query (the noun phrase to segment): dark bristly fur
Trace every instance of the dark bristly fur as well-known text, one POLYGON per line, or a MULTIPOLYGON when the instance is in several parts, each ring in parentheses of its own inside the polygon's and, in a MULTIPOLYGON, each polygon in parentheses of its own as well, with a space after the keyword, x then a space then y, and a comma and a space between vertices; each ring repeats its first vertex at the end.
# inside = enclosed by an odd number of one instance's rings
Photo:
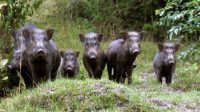
POLYGON ((93 33, 89 33, 84 35, 82 34, 79 35, 80 39, 81 42, 84 43, 83 61, 85 67, 88 73, 90 78, 94 77, 96 79, 100 79, 102 75, 102 73, 105 67, 106 61, 105 53, 100 49, 100 43, 102 39, 103 35, 101 34, 93 33))
POLYGON ((154 59, 153 64, 155 72, 156 75, 159 82, 162 83, 162 77, 165 77, 166 79, 166 83, 169 84, 171 83, 172 79, 172 75, 174 74, 176 66, 176 61, 175 52, 177 52, 180 45, 179 44, 167 43, 160 43, 162 44, 158 44, 158 48, 159 50, 156 54, 154 59))
POLYGON ((80 70, 79 63, 77 58, 79 57, 79 51, 75 51, 71 49, 67 49, 64 53, 64 51, 60 51, 61 57, 62 57, 61 66, 60 68, 61 74, 63 77, 74 78, 78 75, 80 70))
POLYGON ((111 80, 115 80, 119 83, 121 79, 122 84, 123 83, 125 83, 125 79, 126 77, 128 78, 128 82, 129 84, 132 83, 132 78, 131 80, 132 74, 132 69, 136 67, 135 62, 134 64, 136 58, 140 52, 140 42, 142 38, 142 34, 134 31, 132 32, 122 32, 122 39, 119 39, 115 40, 110 44, 106 53, 107 57, 107 67, 110 81, 111 80))

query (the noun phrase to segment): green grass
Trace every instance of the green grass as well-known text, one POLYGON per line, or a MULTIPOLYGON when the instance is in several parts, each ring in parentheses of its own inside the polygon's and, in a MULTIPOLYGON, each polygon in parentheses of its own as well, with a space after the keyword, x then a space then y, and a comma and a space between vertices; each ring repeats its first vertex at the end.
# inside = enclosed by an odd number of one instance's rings
POLYGON ((76 80, 59 79, 54 82, 45 83, 34 89, 25 91, 21 94, 12 98, 9 98, 1 102, 0 109, 8 112, 19 111, 29 111, 33 112, 38 111, 71 111, 69 110, 76 111, 117 111, 143 111, 149 109, 153 111, 158 110, 149 106, 149 104, 141 100, 139 95, 126 86, 114 83, 105 79, 101 80, 92 80, 88 79, 84 81, 76 80))
MULTIPOLYGON (((102 80, 93 80, 88 78, 88 75, 83 65, 82 60, 83 44, 80 42, 78 34, 82 33, 95 32, 95 29, 92 24, 88 23, 87 21, 77 22, 67 20, 63 20, 58 17, 51 16, 45 17, 48 13, 56 9, 47 10, 45 7, 48 7, 52 0, 47 0, 47 5, 40 10, 44 10, 45 14, 41 13, 40 15, 34 15, 30 20, 40 28, 46 29, 52 27, 56 30, 53 38, 61 50, 69 48, 80 51, 80 55, 79 59, 80 63, 80 75, 74 80, 62 79, 59 72, 58 75, 59 78, 55 81, 42 84, 38 87, 31 90, 25 90, 19 94, 12 94, 11 97, 5 99, 1 99, 0 104, 0 111, 5 110, 6 112, 21 111, 35 112, 36 111, 71 111, 69 110, 78 111, 114 111, 112 112, 121 111, 147 111, 145 112, 166 111, 172 112, 181 111, 200 111, 200 80, 199 65, 189 63, 178 60, 177 63, 176 73, 174 77, 171 85, 159 84, 156 79, 153 68, 152 63, 157 47, 156 43, 150 41, 146 41, 145 37, 141 44, 142 51, 136 60, 137 67, 134 69, 132 77, 133 81, 132 85, 124 84, 118 84, 108 80, 108 76, 106 68, 104 69, 102 80)), ((101 43, 101 47, 105 52, 108 45, 112 40, 106 38, 116 38, 114 37, 104 37, 104 41, 101 43)))
POLYGON ((17 112, 26 111, 31 112, 40 111, 44 112, 49 111, 116 111, 143 111, 147 112, 164 111, 172 111, 195 110, 199 110, 200 104, 199 100, 200 98, 200 93, 196 90, 185 92, 176 90, 170 87, 170 86, 153 83, 144 82, 140 84, 126 85, 118 84, 114 82, 108 80, 104 78, 100 80, 94 80, 90 79, 82 80, 72 80, 68 79, 58 78, 56 81, 43 84, 40 85, 36 88, 29 90, 23 91, 22 93, 0 101, 0 110, 8 112, 17 112))

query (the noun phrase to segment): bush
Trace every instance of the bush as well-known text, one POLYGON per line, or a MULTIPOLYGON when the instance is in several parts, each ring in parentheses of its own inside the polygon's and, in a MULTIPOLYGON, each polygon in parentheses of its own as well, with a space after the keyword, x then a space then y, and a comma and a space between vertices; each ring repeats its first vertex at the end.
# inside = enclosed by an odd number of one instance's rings
POLYGON ((200 28, 200 24, 199 11, 200 11, 199 4, 200 0, 185 1, 181 0, 168 0, 168 1, 165 7, 160 9, 156 11, 156 15, 159 15, 160 17, 158 24, 160 26, 164 26, 168 28, 169 28, 169 38, 172 39, 183 39, 178 37, 180 35, 184 35, 186 39, 188 36, 196 40, 198 40, 198 37, 200 33, 199 28, 200 28))
POLYGON ((57 3, 57 9, 55 13, 53 13, 57 16, 62 17, 65 21, 65 19, 76 20, 81 20, 80 22, 84 21, 88 21, 95 25, 98 32, 102 32, 107 34, 109 36, 115 36, 123 29, 138 30, 142 30, 144 22, 145 23, 152 23, 155 18, 154 12, 156 9, 162 7, 165 2, 163 4, 163 1, 159 0, 155 2, 154 0, 139 0, 141 1, 135 0, 84 0, 69 0, 65 1, 63 0, 59 0, 57 3))
MULTIPOLYGON (((158 26, 163 26, 169 29, 168 31, 169 39, 174 41, 179 42, 187 40, 195 42, 199 42, 200 28, 200 8, 199 6, 200 0, 190 0, 192 1, 186 0, 168 0, 168 1, 165 7, 158 10, 156 10, 156 15, 159 15, 160 17, 159 21, 157 23, 158 26)), ((191 43, 183 53, 182 51, 181 55, 183 60, 187 59, 200 62, 200 60, 199 56, 200 52, 199 51, 200 47, 198 43, 191 43)))

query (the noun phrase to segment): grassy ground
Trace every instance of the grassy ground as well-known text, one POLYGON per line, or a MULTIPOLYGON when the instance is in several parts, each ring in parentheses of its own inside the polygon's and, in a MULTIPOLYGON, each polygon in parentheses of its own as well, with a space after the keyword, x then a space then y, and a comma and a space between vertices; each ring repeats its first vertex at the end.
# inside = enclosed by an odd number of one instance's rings
MULTIPOLYGON (((125 84, 118 84, 108 80, 107 70, 105 68, 102 80, 95 80, 89 79, 86 71, 83 66, 82 59, 83 46, 79 39, 78 35, 81 33, 85 33, 95 31, 91 24, 84 21, 76 23, 68 20, 62 20, 61 18, 52 16, 45 16, 49 13, 44 6, 43 8, 44 14, 36 15, 29 20, 39 27, 45 29, 52 27, 56 29, 55 33, 53 38, 61 50, 64 50, 68 48, 72 48, 81 52, 79 59, 81 67, 80 68, 80 73, 76 80, 63 79, 59 77, 56 81, 42 84, 37 88, 30 90, 25 90, 21 93, 16 95, 14 94, 9 98, 1 99, 0 104, 0 111, 12 112, 15 111, 26 111, 30 112, 41 111, 145 111, 149 112, 162 111, 177 111, 181 112, 185 111, 198 112, 200 111, 200 78, 199 66, 196 64, 192 64, 188 62, 183 62, 178 59, 176 73, 174 76, 172 84, 168 86, 165 84, 161 85, 156 80, 152 65, 152 61, 155 53, 157 51, 157 47, 155 43, 151 41, 146 41, 145 36, 141 44, 142 52, 138 57, 136 61, 137 66, 133 73, 133 84, 129 85, 125 84)), ((102 49, 106 50, 107 47, 111 40, 107 41, 104 40, 101 45, 102 49)), ((54 3, 50 2, 51 6, 54 3)))

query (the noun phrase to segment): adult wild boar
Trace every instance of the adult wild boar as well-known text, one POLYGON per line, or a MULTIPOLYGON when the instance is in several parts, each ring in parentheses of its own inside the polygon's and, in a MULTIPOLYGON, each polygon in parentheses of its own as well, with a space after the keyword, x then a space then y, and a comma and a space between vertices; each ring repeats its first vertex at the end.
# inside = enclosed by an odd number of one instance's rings
POLYGON ((37 29, 33 30, 25 29, 22 31, 24 36, 26 40, 26 44, 27 50, 26 48, 24 56, 27 68, 29 68, 30 73, 32 78, 32 81, 33 85, 36 85, 42 81, 46 81, 49 79, 53 80, 55 79, 57 74, 57 70, 59 67, 61 58, 57 47, 53 41, 51 40, 53 36, 54 30, 55 29, 46 29, 48 30, 37 29))
POLYGON ((77 59, 79 56, 79 51, 75 51, 71 49, 66 50, 64 53, 64 51, 60 51, 61 57, 62 57, 61 66, 60 68, 61 74, 63 77, 74 78, 78 75, 80 70, 79 63, 77 59))
POLYGON ((14 51, 13 56, 10 63, 7 67, 9 72, 9 75, 8 76, 11 83, 11 85, 16 86, 20 85, 19 84, 19 77, 17 75, 17 70, 20 74, 21 72, 21 75, 24 79, 25 83, 27 87, 31 86, 31 77, 29 72, 27 68, 24 66, 25 64, 23 60, 24 60, 23 54, 26 49, 25 40, 25 39, 22 33, 22 30, 26 29, 33 30, 37 28, 33 24, 29 23, 27 24, 21 28, 13 31, 12 34, 12 35, 14 39, 14 51))
POLYGON ((176 66, 176 61, 175 52, 177 52, 180 46, 179 44, 167 43, 159 43, 158 46, 159 51, 156 54, 154 58, 153 64, 155 72, 156 75, 159 82, 162 83, 162 77, 165 77, 167 85, 168 84, 170 84, 172 79, 172 75, 174 74, 176 66))
POLYGON ((12 34, 14 41, 14 51, 13 56, 11 60, 11 62, 8 66, 9 69, 17 69, 17 70, 19 69, 21 64, 20 61, 24 60, 21 58, 23 58, 22 55, 25 50, 26 50, 25 39, 22 33, 22 30, 27 29, 32 30, 37 29, 37 27, 30 23, 27 24, 23 27, 19 29, 15 30, 13 30, 12 34))
POLYGON ((81 42, 84 43, 83 61, 85 67, 88 73, 90 78, 94 77, 96 79, 100 79, 102 75, 102 73, 105 67, 106 61, 105 53, 100 49, 100 42, 102 41, 103 35, 104 34, 90 33, 86 33, 88 34, 83 35, 85 34, 80 34, 79 37, 81 42))
POLYGON ((140 52, 140 41, 141 41, 143 37, 141 33, 134 31, 130 31, 132 32, 123 32, 121 33, 122 39, 118 39, 111 42, 108 48, 106 53, 107 57, 107 67, 110 81, 111 79, 114 80, 115 80, 119 83, 121 79, 122 84, 123 83, 125 82, 125 78, 128 77, 128 82, 129 84, 132 83, 132 78, 131 80, 132 74, 132 69, 136 67, 135 62, 134 64, 136 58, 140 52))

